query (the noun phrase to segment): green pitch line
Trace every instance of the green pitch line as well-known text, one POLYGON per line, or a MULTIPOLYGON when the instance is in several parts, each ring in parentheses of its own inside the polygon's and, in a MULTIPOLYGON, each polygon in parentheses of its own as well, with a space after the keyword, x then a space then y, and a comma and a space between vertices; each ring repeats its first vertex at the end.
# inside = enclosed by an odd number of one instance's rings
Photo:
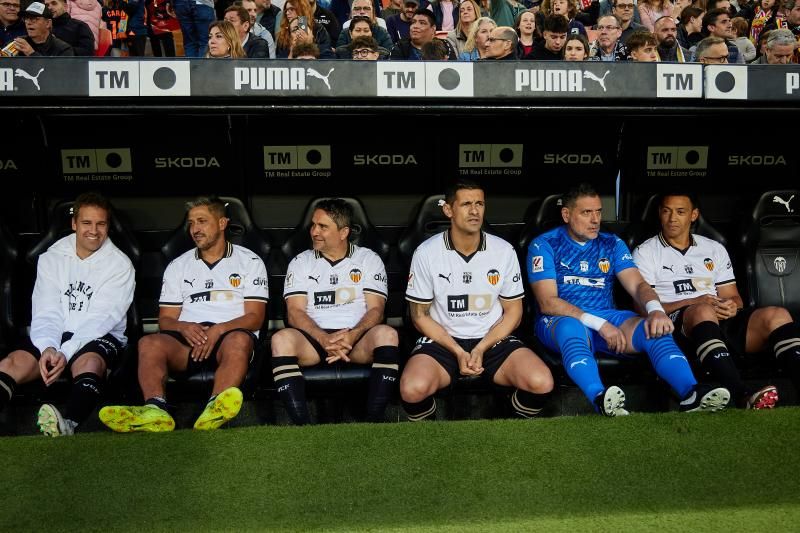
POLYGON ((510 420, 371 425, 353 424, 297 428, 268 426, 200 433, 187 430, 158 435, 94 433, 67 438, 17 437, 0 439, 5 494, 0 505, 0 531, 86 530, 107 531, 279 530, 498 531, 796 531, 800 522, 800 408, 784 408, 768 412, 679 413, 639 414, 617 419, 586 416, 524 421, 510 420))

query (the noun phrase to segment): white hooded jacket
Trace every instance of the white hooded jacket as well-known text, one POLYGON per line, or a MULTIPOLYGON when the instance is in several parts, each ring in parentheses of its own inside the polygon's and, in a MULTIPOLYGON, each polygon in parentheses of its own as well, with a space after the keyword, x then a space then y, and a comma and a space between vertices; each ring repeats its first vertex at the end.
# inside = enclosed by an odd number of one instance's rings
POLYGON ((127 311, 132 302, 135 285, 135 273, 131 261, 108 238, 98 250, 85 259, 80 259, 76 252, 76 233, 58 240, 38 258, 37 276, 32 297, 32 320, 30 334, 33 345, 42 352, 49 347, 53 347, 64 354, 68 362, 77 350, 89 342, 110 333, 124 345, 127 341, 125 334, 127 311), (66 332, 73 332, 71 339, 61 344, 62 335, 66 332))

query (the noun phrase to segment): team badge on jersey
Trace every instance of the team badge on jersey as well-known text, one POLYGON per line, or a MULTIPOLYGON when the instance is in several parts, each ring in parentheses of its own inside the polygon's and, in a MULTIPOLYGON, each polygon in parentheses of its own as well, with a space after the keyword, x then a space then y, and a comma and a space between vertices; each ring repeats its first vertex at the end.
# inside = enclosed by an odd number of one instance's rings
POLYGON ((589 268, 589 262, 584 260, 583 259, 580 263, 579 267, 581 272, 588 272, 589 268))
POLYGON ((358 269, 351 269, 349 273, 350 278, 353 283, 359 283, 362 277, 362 272, 358 269))
POLYGON ((714 269, 714 263, 712 259, 710 258, 705 258, 703 262, 708 271, 713 271, 714 269))
POLYGON ((610 269, 610 261, 606 258, 601 258, 598 263, 598 265, 600 269, 603 273, 608 273, 610 269))
POLYGON ((487 278, 490 284, 494 286, 495 285, 500 282, 500 276, 501 278, 499 271, 495 269, 493 269, 487 272, 487 278))
POLYGON ((330 285, 334 285, 338 284, 338 275, 334 274, 331 274, 329 278, 329 283, 330 285))
POLYGON ((293 272, 289 272, 286 276, 285 281, 285 287, 288 288, 292 288, 294 284, 294 274, 293 272))
POLYGON ((237 288, 240 286, 241 282, 241 276, 237 273, 232 273, 229 277, 229 281, 232 287, 237 288))
POLYGON ((472 279, 472 273, 470 272, 463 272, 462 275, 462 280, 464 284, 468 284, 471 283, 472 279))

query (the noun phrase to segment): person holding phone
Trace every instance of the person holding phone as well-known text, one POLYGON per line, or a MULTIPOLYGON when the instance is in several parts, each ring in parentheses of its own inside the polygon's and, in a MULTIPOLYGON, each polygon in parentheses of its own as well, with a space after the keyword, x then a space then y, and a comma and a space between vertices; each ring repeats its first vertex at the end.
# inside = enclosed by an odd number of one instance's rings
POLYGON ((331 46, 331 38, 324 27, 315 23, 309 3, 305 0, 288 0, 284 3, 283 11, 276 39, 276 58, 290 58, 292 47, 301 42, 312 42, 318 46, 320 51, 320 59, 335 59, 331 46))

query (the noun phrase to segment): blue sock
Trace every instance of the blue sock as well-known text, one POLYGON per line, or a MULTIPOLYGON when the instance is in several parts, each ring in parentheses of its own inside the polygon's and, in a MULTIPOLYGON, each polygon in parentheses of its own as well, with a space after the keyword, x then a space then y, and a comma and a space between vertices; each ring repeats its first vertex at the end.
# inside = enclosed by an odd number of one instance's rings
POLYGON ((645 333, 645 322, 643 319, 635 329, 632 336, 633 348, 637 351, 647 353, 657 374, 667 382, 681 400, 690 394, 697 382, 686 358, 674 341, 672 335, 665 335, 658 338, 647 339, 645 333))
POLYGON ((569 317, 559 319, 555 326, 554 337, 557 341, 565 370, 569 376, 584 393, 591 403, 602 392, 605 388, 600 378, 599 372, 594 355, 590 347, 589 340, 585 326, 576 319, 569 317))

